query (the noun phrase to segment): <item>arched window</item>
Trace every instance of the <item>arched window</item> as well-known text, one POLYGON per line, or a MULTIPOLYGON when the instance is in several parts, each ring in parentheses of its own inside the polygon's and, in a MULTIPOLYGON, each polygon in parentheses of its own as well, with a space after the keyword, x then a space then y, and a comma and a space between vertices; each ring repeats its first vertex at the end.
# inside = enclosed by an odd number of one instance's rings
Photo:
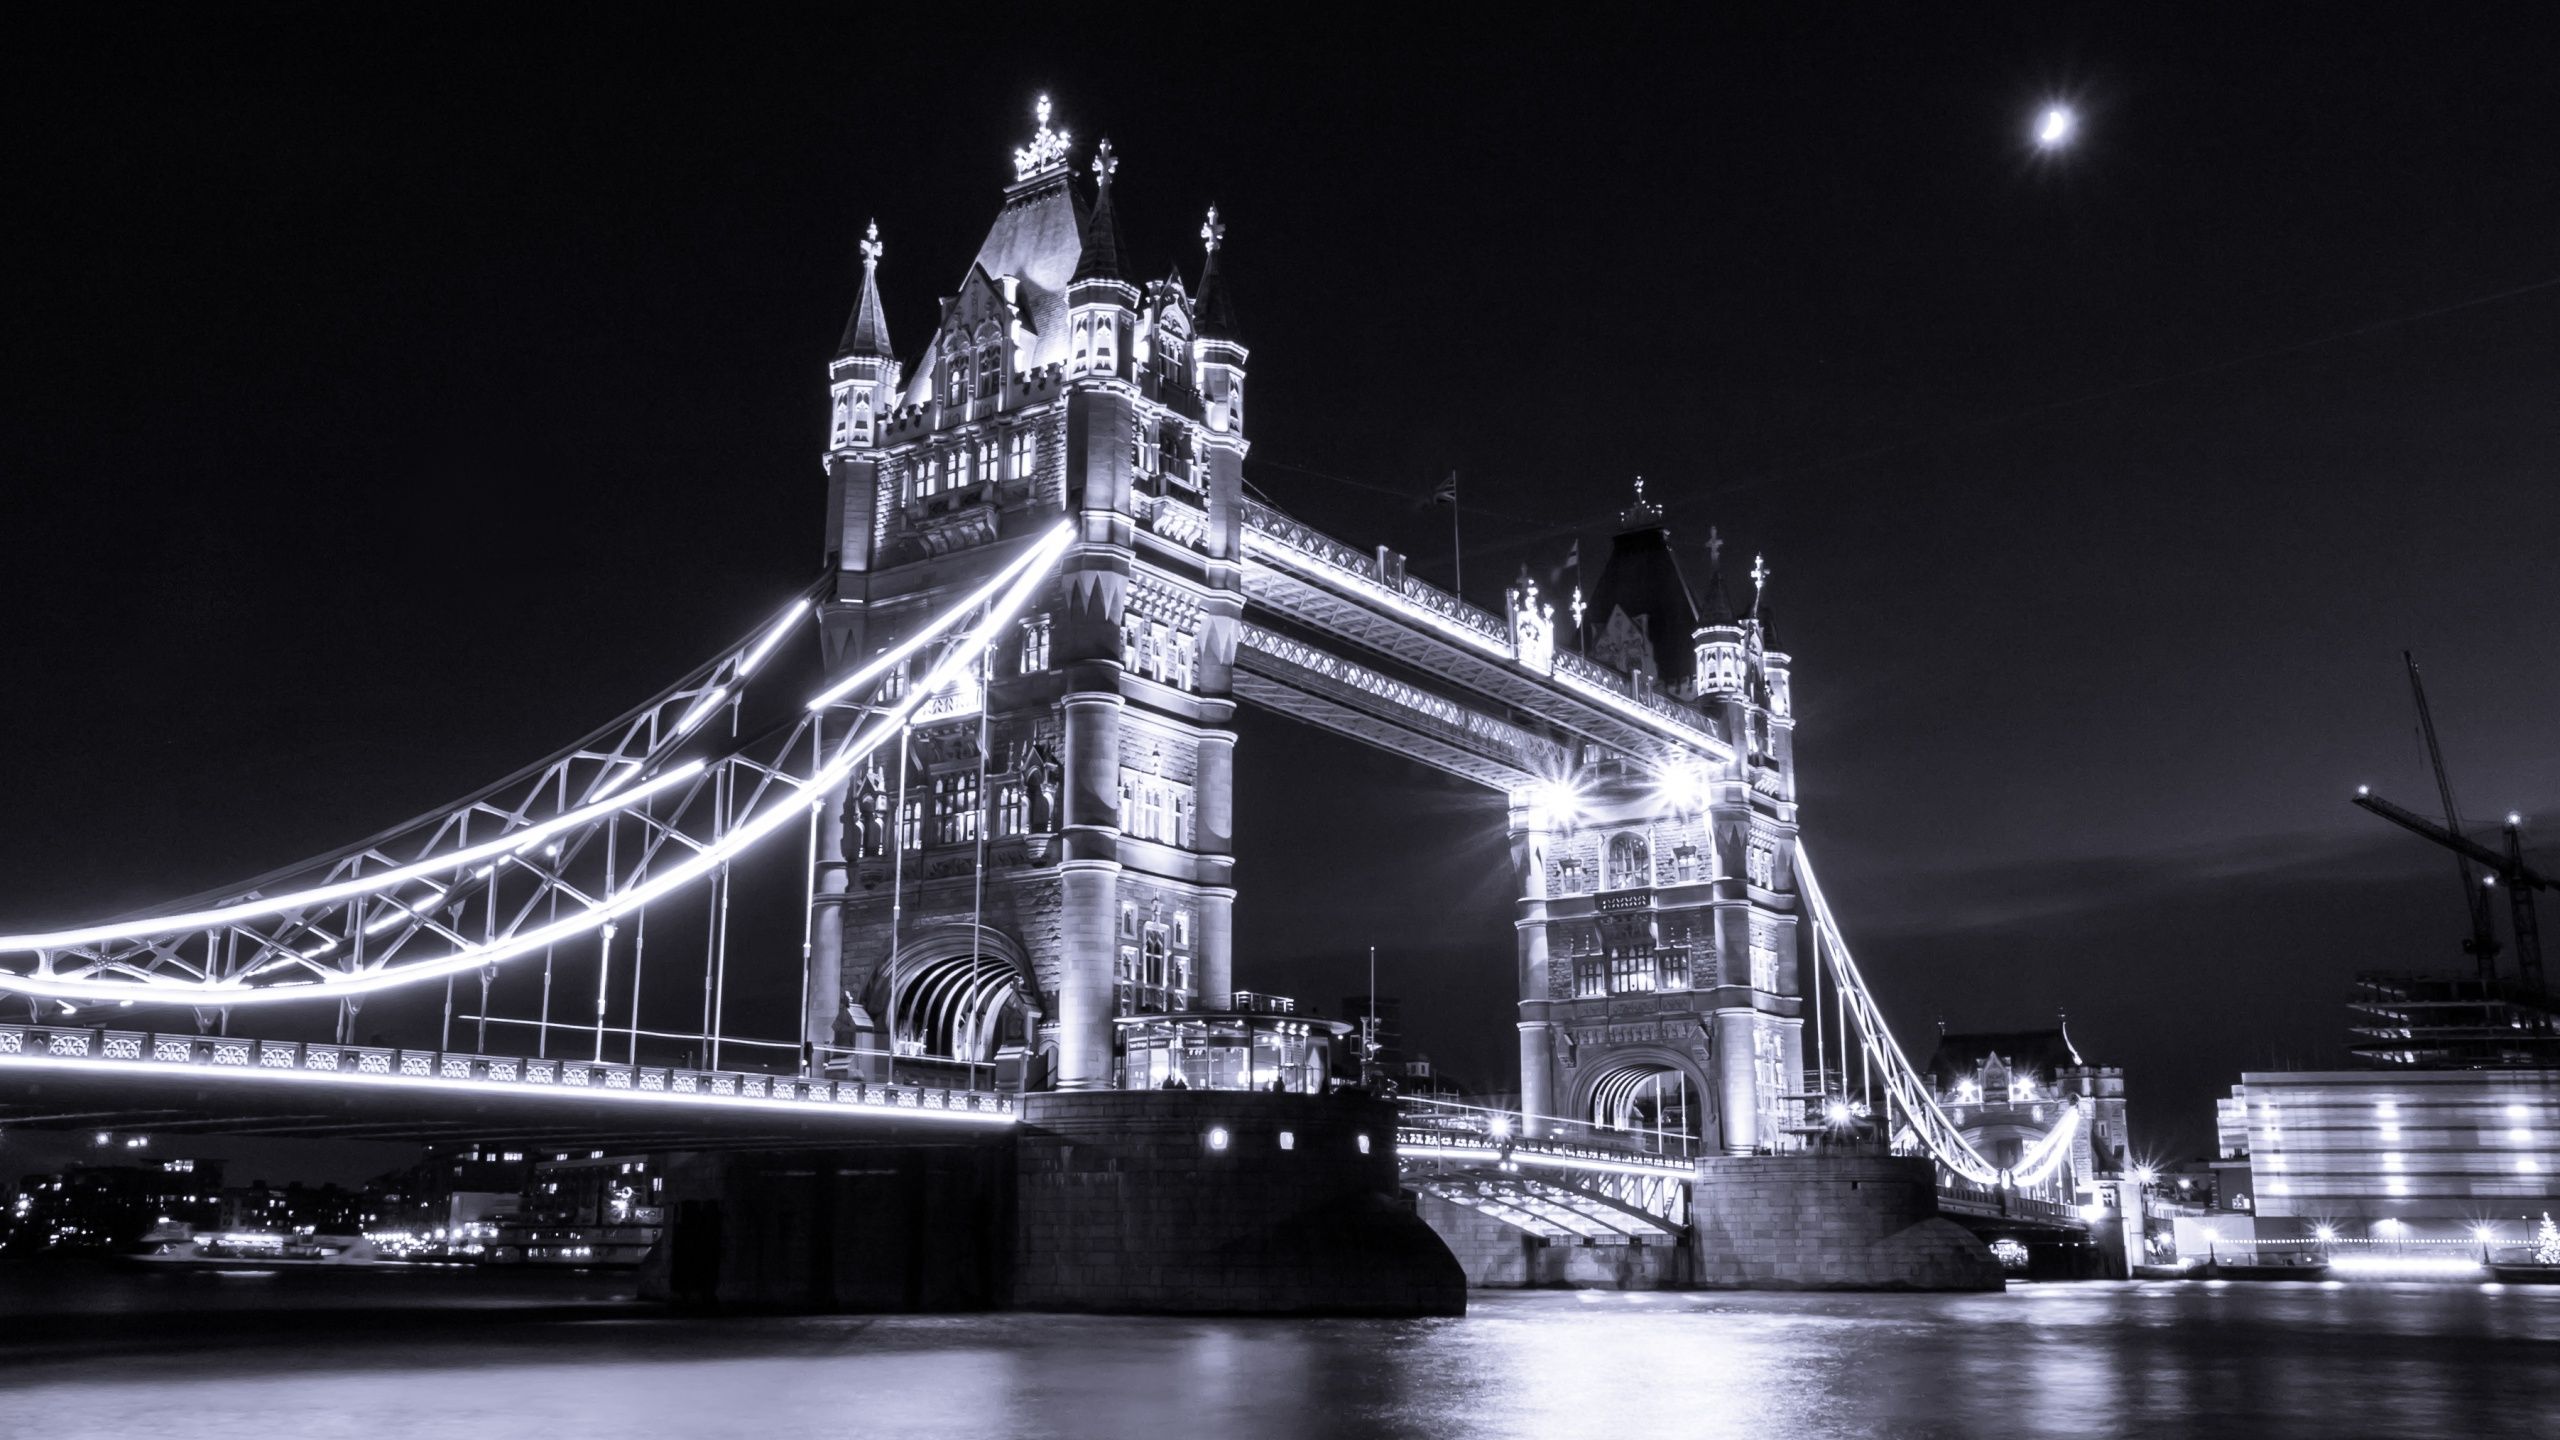
POLYGON ((945 367, 945 403, 956 404, 965 402, 967 398, 966 386, 969 372, 966 354, 956 350, 945 367))
POLYGON ((978 351, 978 379, 977 392, 981 398, 992 398, 998 394, 1003 370, 1003 344, 1000 338, 991 337, 983 341, 978 351))
POLYGON ((1651 885, 1649 848, 1643 837, 1632 833, 1623 833, 1610 838, 1607 855, 1607 888, 1614 889, 1642 888, 1651 885))

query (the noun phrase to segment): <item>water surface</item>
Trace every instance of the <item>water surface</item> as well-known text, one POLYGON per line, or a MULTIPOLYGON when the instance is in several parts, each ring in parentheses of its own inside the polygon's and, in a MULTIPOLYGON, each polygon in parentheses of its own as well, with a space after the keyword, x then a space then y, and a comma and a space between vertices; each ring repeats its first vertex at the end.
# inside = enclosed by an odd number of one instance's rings
POLYGON ((1309 1436, 1511 1437, 2005 1437, 2009 1436, 2560 1437, 2560 1287, 2172 1283, 2021 1286, 2002 1296, 1479 1294, 1465 1319, 1399 1322, 1142 1319, 1021 1316, 673 1319, 628 1303, 624 1277, 407 1270, 299 1272, 242 1267, 236 1272, 0 1272, 0 1431, 60 1437, 562 1437, 1187 1436, 1240 1440, 1309 1436))

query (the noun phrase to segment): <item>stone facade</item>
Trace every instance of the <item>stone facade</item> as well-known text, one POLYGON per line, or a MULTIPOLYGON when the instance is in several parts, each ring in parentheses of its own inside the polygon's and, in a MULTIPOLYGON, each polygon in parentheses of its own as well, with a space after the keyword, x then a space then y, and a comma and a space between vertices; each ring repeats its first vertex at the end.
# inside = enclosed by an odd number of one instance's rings
POLYGON ((1027 1097, 1017 1150, 1018 1180, 1011 1301, 1017 1308, 1127 1312, 1376 1315, 1463 1314, 1466 1274, 1399 1187, 1393 1106, 1356 1097, 1158 1091, 1027 1097))
MULTIPOLYGON (((910 372, 892 353, 879 294, 880 238, 864 241, 864 289, 830 372, 828 553, 838 581, 820 616, 830 674, 853 672, 919 630, 1042 534, 1069 524, 1075 535, 1054 580, 980 679, 928 704, 907 742, 831 798, 821 823, 806 1040, 861 1074, 887 1054, 974 1063, 1016 1058, 1035 1085, 1097 1090, 1117 1083, 1112 1020, 1134 1012, 1224 1008, 1231 988, 1233 657, 1238 614, 1245 349, 1223 322, 1213 223, 1200 281, 1134 279, 1121 257, 1107 146, 1081 177, 1043 103, 1035 142, 1021 151, 991 227, 910 372)), ((929 650, 883 677, 890 694, 931 658, 929 650)))
POLYGON ((1935 1167, 1923 1158, 1815 1154, 1702 1158, 1692 1190, 1691 1223, 1701 1286, 1766 1289, 1920 1290, 1998 1290, 2005 1284, 2000 1267, 1980 1240, 1938 1212, 1935 1167))

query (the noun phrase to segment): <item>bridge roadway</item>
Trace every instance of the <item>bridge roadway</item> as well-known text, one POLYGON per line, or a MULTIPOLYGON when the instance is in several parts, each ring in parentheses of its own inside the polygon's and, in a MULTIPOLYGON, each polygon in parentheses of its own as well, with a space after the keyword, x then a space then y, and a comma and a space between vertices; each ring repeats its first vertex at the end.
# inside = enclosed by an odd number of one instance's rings
MULTIPOLYGON (((959 1138, 998 1131, 1017 1120, 1013 1095, 961 1086, 817 1079, 752 1072, 38 1024, 0 1025, 0 1125, 421 1143, 468 1142, 533 1149, 727 1149, 959 1138)), ((1488 1112, 1409 1101, 1396 1141, 1408 1173, 1500 1175, 1534 1172, 1677 1224, 1683 1219, 1695 1161, 1686 1155, 1649 1152, 1600 1133, 1528 1138, 1492 1130, 1488 1112)), ((1956 1181, 1941 1185, 1940 1208, 1958 1220, 2070 1233, 2088 1228, 2073 1206, 1956 1181)))
POLYGON ((538 1060, 443 1051, 36 1025, 0 1025, 0 1125, 411 1142, 471 1141, 545 1148, 718 1148, 925 1139, 999 1130, 1016 1119, 1012 1095, 927 1084, 890 1084, 563 1059, 538 1060))

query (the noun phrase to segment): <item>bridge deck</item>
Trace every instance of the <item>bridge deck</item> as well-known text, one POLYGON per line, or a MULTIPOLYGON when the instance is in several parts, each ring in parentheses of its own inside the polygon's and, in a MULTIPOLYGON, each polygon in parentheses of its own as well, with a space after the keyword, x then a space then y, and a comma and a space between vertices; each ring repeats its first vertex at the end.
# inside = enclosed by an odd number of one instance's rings
POLYGON ((1014 1123, 1012 1096, 950 1088, 566 1060, 539 1060, 381 1047, 31 1025, 0 1025, 0 1122, 33 1126, 417 1141, 460 1139, 561 1147, 583 1144, 790 1144, 987 1132, 1014 1123))

